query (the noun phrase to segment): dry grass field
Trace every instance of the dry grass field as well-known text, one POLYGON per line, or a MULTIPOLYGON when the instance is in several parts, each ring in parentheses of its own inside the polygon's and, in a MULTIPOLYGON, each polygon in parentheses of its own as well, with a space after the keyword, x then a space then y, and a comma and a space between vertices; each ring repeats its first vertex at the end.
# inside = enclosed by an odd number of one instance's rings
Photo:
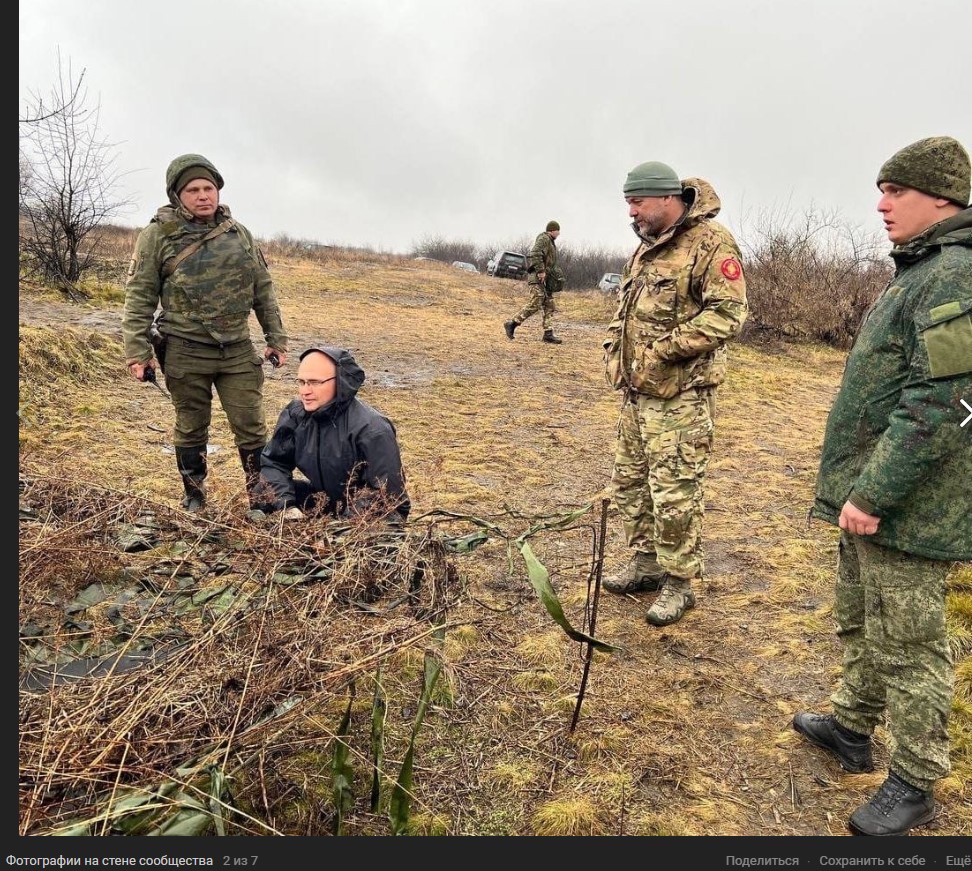
MULTIPOLYGON (((385 806, 370 806, 372 700, 379 661, 387 702, 382 782, 397 778, 417 712, 424 650, 435 648, 442 670, 415 741, 408 832, 418 835, 846 835, 845 820, 884 779, 889 735, 879 729, 876 773, 852 776, 799 739, 789 723, 797 709, 825 710, 840 662, 830 611, 837 533, 807 518, 825 418, 839 380, 844 353, 812 344, 736 345, 721 393, 704 528, 708 574, 694 610, 675 626, 659 629, 644 622, 649 595, 598 596, 594 636, 619 650, 594 653, 576 726, 570 729, 588 648, 569 637, 542 606, 514 540, 526 532, 572 627, 589 631, 602 496, 609 481, 619 399, 603 382, 600 343, 614 297, 588 290, 561 293, 554 323, 563 345, 541 344, 539 318, 528 320, 510 343, 501 324, 525 301, 525 285, 404 258, 337 251, 322 259, 273 256, 270 262, 294 351, 321 341, 351 348, 368 375, 360 396, 395 420, 403 449, 416 544, 487 529, 489 540, 467 553, 450 553, 437 604, 445 642, 436 646, 422 617, 392 609, 342 607, 347 600, 305 584, 263 610, 254 636, 183 619, 180 626, 189 651, 151 668, 151 679, 116 675, 38 694, 21 690, 21 722, 32 738, 21 750, 21 834, 53 833, 88 813, 68 769, 110 801, 128 788, 145 789, 161 760, 185 764, 204 753, 191 729, 216 728, 225 790, 209 787, 227 834, 331 834, 335 822, 334 752, 339 731, 348 752, 343 833, 389 835, 385 806), (272 732, 253 725, 295 692, 303 699, 272 732), (224 711, 206 685, 239 671, 224 711), (166 750, 138 742, 144 719, 164 731, 166 750), (317 674, 313 692, 287 677, 289 668, 317 674), (340 731, 352 676, 357 680, 348 727, 340 731), (587 507, 577 520, 559 526, 551 521, 587 507), (56 711, 76 713, 70 724, 57 720, 56 711)), ((177 511, 181 488, 169 446, 172 408, 161 392, 126 375, 120 343, 121 269, 109 269, 87 287, 92 301, 75 305, 24 280, 20 292, 20 455, 22 491, 34 499, 34 514, 22 521, 20 622, 51 626, 67 602, 120 561, 106 539, 91 543, 122 505, 128 519, 150 507, 191 551, 150 549, 127 559, 127 573, 193 559, 218 526, 238 536, 231 569, 265 594, 288 552, 314 537, 291 527, 246 528, 242 472, 225 419, 215 406, 209 519, 177 511), (39 525, 37 504, 71 506, 39 525)), ((952 727, 953 774, 938 786, 941 816, 914 836, 972 835, 972 570, 964 566, 951 580, 949 623, 959 671, 952 727)), ((266 408, 269 422, 294 394, 295 356, 266 379, 266 408)), ((610 573, 628 558, 614 508, 608 510, 603 572, 610 573)), ((170 770, 190 797, 199 782, 170 770)))

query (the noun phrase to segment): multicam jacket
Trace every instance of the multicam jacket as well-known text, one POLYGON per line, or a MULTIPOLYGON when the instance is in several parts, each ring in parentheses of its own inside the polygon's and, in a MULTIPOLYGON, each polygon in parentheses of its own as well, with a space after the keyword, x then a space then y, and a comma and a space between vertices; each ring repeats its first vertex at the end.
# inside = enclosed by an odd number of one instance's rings
POLYGON ((544 231, 537 236, 528 256, 528 284, 540 284, 536 273, 545 272, 548 278, 560 275, 557 265, 557 252, 555 240, 548 232, 544 231))
POLYGON ((152 220, 139 234, 129 269, 122 327, 127 362, 147 362, 152 359, 152 348, 148 334, 157 308, 161 305, 160 333, 218 346, 249 339, 249 312, 254 310, 269 347, 287 351, 287 340, 272 280, 266 262, 248 230, 242 224, 234 222, 229 230, 207 241, 202 248, 183 260, 170 275, 163 266, 183 250, 231 217, 229 208, 221 204, 211 222, 198 223, 171 193, 172 204, 159 208, 152 220))
POLYGON ((972 208, 936 224, 904 246, 891 250, 897 272, 866 314, 845 365, 841 386, 827 421, 812 515, 836 525, 845 500, 880 519, 878 531, 868 539, 893 549, 941 560, 972 560, 972 423, 960 426, 969 413, 960 401, 972 402, 972 208))
POLYGON ((644 239, 622 270, 618 307, 604 344, 607 382, 613 387, 669 400, 688 388, 719 385, 725 378, 727 358, 725 343, 738 334, 749 311, 738 246, 729 230, 714 220, 722 205, 710 184, 700 179, 683 180, 686 213, 678 223, 657 237, 644 239))

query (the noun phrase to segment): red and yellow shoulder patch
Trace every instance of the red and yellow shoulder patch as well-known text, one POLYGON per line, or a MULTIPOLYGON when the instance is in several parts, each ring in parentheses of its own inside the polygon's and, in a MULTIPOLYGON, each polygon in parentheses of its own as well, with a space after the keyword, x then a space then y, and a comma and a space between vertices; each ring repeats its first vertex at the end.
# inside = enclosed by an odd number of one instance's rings
POLYGON ((721 271, 725 278, 731 281, 739 279, 742 274, 741 264, 734 258, 727 258, 722 261, 720 267, 721 271))

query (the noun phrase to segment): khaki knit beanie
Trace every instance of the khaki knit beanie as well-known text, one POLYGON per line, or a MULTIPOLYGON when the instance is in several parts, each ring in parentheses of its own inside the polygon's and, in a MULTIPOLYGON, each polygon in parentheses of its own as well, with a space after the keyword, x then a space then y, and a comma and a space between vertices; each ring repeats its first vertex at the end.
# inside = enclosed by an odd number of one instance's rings
POLYGON ((202 178, 208 180, 218 188, 221 186, 212 172, 206 168, 201 166, 192 166, 185 170, 178 178, 174 188, 177 195, 193 180, 202 178))

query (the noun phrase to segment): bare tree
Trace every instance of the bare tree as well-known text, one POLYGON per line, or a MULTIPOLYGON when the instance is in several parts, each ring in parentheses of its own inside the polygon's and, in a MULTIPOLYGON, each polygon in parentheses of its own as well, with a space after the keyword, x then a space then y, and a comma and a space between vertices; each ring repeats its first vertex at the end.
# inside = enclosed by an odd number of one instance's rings
POLYGON ((115 194, 121 176, 115 168, 114 144, 100 137, 99 128, 99 105, 88 107, 86 90, 81 84, 84 72, 75 80, 69 61, 66 70, 58 54, 56 81, 47 100, 35 98, 22 118, 20 144, 20 249, 25 267, 55 284, 74 300, 81 295, 75 283, 91 265, 101 237, 100 230, 130 203, 115 194))
MULTIPOLYGON (((53 102, 45 102, 43 96, 35 93, 31 93, 25 113, 19 117, 19 125, 34 125, 42 123, 56 116, 63 116, 70 115, 79 101, 86 71, 82 70, 70 93, 64 93, 62 89, 56 89, 53 93, 53 102)), ((60 70, 60 55, 58 55, 58 65, 60 70)))
POLYGON ((757 218, 743 248, 751 313, 744 334, 756 330, 764 330, 782 337, 814 337, 837 347, 849 346, 866 311, 889 278, 890 272, 886 248, 880 237, 842 219, 839 213, 811 207, 796 217, 779 211, 762 213, 757 218))

